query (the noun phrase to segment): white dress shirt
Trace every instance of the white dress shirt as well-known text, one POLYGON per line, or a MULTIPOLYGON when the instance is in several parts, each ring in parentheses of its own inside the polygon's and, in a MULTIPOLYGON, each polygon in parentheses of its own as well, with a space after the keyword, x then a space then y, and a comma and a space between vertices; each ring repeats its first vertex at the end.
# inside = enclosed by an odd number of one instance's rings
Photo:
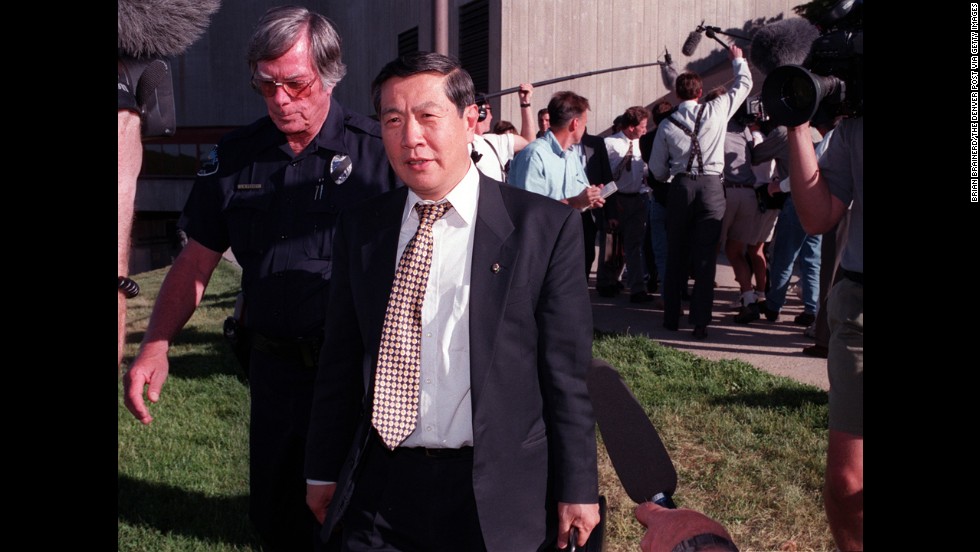
MULTIPOLYGON (((702 173, 695 158, 690 172, 701 174, 722 176, 724 169, 724 138, 728 122, 748 95, 752 87, 752 76, 745 58, 737 58, 732 61, 735 75, 734 83, 726 93, 704 104, 699 140, 704 165, 702 173)), ((649 162, 650 170, 658 181, 666 181, 672 176, 687 172, 688 161, 691 156, 691 139, 677 126, 665 119, 658 126, 649 162)), ((680 102, 675 113, 671 117, 686 124, 693 132, 697 112, 701 107, 695 99, 680 102)))
MULTIPOLYGON (((479 173, 473 163, 461 182, 445 196, 453 207, 433 225, 433 256, 422 307, 422 332, 419 416, 415 430, 400 446, 405 447, 456 448, 473 445, 470 370, 469 305, 472 256, 479 191, 479 173)), ((417 202, 436 203, 422 200, 409 189, 402 219, 396 262, 417 230, 420 220, 414 207, 417 202)))
POLYGON ((612 171, 614 175, 623 162, 631 143, 633 147, 631 157, 627 162, 630 170, 626 170, 625 166, 616 182, 618 192, 631 194, 648 192, 649 190, 644 181, 647 170, 646 163, 642 160, 638 139, 629 140, 623 132, 618 132, 604 139, 612 171))

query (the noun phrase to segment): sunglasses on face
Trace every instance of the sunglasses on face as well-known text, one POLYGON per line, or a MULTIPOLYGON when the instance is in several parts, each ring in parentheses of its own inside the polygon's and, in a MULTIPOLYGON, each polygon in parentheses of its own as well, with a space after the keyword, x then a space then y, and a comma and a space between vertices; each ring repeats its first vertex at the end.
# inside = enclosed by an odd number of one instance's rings
POLYGON ((300 80, 292 81, 278 82, 274 80, 270 80, 253 77, 251 83, 253 89, 263 97, 274 97, 278 87, 282 87, 290 98, 304 98, 310 95, 315 79, 307 81, 300 80))

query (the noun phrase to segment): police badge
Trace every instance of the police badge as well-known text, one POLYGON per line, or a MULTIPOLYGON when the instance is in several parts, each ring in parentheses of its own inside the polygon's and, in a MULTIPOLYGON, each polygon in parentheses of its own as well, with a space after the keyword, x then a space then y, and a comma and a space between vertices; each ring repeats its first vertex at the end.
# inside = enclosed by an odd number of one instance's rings
POLYGON ((218 151, 218 147, 216 144, 210 151, 206 159, 202 162, 201 167, 196 176, 207 176, 217 173, 219 166, 218 151))
POLYGON ((348 155, 335 154, 331 161, 331 166, 330 175, 335 184, 339 185, 346 181, 350 174, 352 169, 352 161, 348 155))

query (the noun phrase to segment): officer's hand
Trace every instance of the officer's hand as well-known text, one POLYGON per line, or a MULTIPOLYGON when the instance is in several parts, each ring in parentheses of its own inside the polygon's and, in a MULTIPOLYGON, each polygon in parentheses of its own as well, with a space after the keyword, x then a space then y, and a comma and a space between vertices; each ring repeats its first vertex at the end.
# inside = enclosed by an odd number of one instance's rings
POLYGON ((166 346, 158 347, 148 346, 142 349, 123 378, 125 403, 128 410, 143 424, 150 424, 153 419, 143 399, 143 388, 148 385, 147 396, 151 402, 155 403, 159 400, 162 387, 168 376, 169 370, 169 364, 166 352, 166 346))
POLYGON ((742 50, 737 45, 733 44, 729 49, 731 59, 742 58, 743 54, 742 50))
POLYGON ((327 510, 335 492, 337 486, 334 482, 329 484, 307 484, 307 488, 306 501, 308 506, 313 513, 320 524, 324 522, 327 510))

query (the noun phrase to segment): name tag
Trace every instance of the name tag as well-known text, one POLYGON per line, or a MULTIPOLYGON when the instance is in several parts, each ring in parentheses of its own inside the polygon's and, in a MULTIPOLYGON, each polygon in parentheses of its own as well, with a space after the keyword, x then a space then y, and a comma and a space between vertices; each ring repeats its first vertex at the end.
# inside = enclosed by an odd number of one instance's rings
POLYGON ((259 183, 246 183, 242 184, 236 184, 236 190, 262 190, 263 185, 259 183))

